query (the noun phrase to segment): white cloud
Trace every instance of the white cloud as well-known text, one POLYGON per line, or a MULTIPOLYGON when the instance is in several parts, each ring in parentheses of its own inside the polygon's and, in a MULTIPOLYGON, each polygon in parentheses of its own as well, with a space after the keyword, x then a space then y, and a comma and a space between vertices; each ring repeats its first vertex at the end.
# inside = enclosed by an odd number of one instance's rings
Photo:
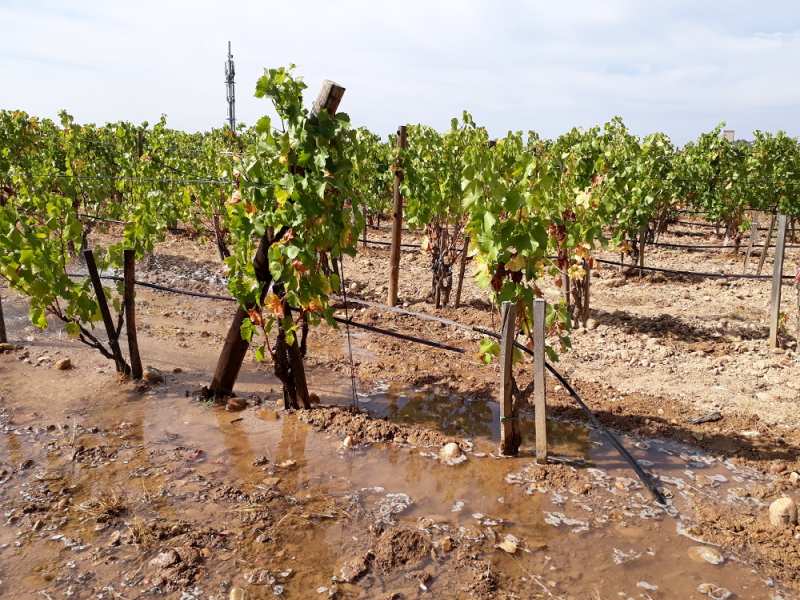
POLYGON ((7 0, 0 4, 4 35, 0 40, 0 68, 4 74, 0 106, 51 116, 64 107, 80 120, 155 119, 164 112, 174 126, 195 129, 222 124, 226 113, 223 68, 227 39, 232 40, 237 68, 238 115, 250 123, 266 110, 266 103, 251 96, 261 68, 295 62, 313 94, 322 78, 333 78, 348 87, 342 107, 358 122, 386 134, 403 122, 424 122, 443 127, 465 108, 498 135, 509 129, 534 129, 553 136, 575 125, 589 126, 618 113, 639 133, 663 129, 680 143, 723 120, 743 135, 754 129, 785 129, 797 135, 800 82, 792 74, 800 56, 800 16, 791 0, 754 4, 742 0, 708 1, 563 0, 559 2, 462 0, 388 2, 352 0, 281 3, 250 0, 226 3, 209 1, 72 2, 69 8, 48 0, 7 0))

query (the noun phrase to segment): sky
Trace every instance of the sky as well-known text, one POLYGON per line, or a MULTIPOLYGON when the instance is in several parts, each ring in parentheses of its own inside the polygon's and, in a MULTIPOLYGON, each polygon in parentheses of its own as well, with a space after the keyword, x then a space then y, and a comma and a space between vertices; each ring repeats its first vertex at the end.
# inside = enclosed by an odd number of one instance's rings
POLYGON ((800 3, 796 0, 549 0, 392 0, 216 1, 0 0, 0 108, 24 110, 36 115, 53 117, 64 108, 82 122, 157 120, 164 113, 171 126, 194 131, 223 125, 226 118, 224 67, 228 39, 232 42, 236 68, 237 118, 249 124, 270 111, 267 100, 254 98, 255 82, 265 68, 294 63, 308 86, 306 102, 310 105, 323 79, 331 79, 347 88, 341 107, 355 123, 384 135, 405 123, 424 123, 442 129, 465 109, 495 137, 512 130, 534 130, 549 138, 576 126, 590 127, 619 114, 637 135, 663 130, 679 145, 724 121, 744 139, 755 129, 800 133, 800 3))

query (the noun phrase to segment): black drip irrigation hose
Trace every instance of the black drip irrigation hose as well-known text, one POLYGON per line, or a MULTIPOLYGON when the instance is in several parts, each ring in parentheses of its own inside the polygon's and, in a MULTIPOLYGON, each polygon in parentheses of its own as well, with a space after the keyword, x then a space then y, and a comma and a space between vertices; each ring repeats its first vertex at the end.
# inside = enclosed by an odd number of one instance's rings
MULTIPOLYGON (((403 340, 417 343, 435 348, 458 353, 466 353, 463 349, 438 342, 394 331, 355 321, 334 316, 333 319, 337 322, 403 340)), ((220 301, 237 302, 233 297, 198 292, 135 280, 134 284, 138 286, 174 294, 220 301)), ((123 277, 112 275, 101 275, 100 279, 115 281, 124 281, 123 277)), ((89 274, 73 273, 68 273, 68 277, 87 277, 89 274)))
MULTIPOLYGON (((391 246, 393 243, 379 240, 371 240, 367 239, 366 242, 367 244, 371 244, 383 246, 391 246)), ((416 250, 420 250, 420 245, 416 244, 411 244, 401 243, 400 246, 402 248, 407 248, 416 250)), ((362 239, 360 242, 363 243, 366 241, 362 239)))
MULTIPOLYGON (((693 226, 705 228, 715 228, 718 226, 711 223, 707 223, 692 221, 677 220, 667 224, 676 224, 689 226, 693 226)), ((768 231, 769 228, 765 227, 758 227, 758 231, 768 231)))
MULTIPOLYGON (((606 428, 602 424, 588 407, 569 383, 558 371, 547 362, 545 362, 545 366, 549 372, 553 375, 582 409, 593 426, 601 431, 615 448, 629 464, 641 481, 648 489, 659 504, 666 506, 667 502, 666 499, 655 483, 651 475, 641 467, 634 457, 629 453, 618 439, 606 428)), ((519 344, 515 345, 532 354, 530 350, 519 344)))
MULTIPOLYGON (((129 221, 125 221, 110 219, 94 215, 79 213, 78 216, 83 219, 99 222, 109 223, 124 226, 129 224, 129 221)), ((166 229, 172 233, 188 233, 191 231, 185 228, 173 227, 167 227, 166 229)))
MULTIPOLYGON (((635 264, 627 264, 616 261, 611 261, 594 257, 595 262, 612 266, 623 266, 635 270, 658 272, 669 274, 707 278, 736 279, 765 280, 770 280, 774 277, 771 275, 733 274, 702 272, 675 270, 653 267, 639 266, 635 264)), ((782 275, 782 279, 795 279, 794 275, 782 275)))
POLYGON ((427 339, 398 332, 363 323, 359 323, 352 320, 334 316, 333 319, 338 322, 344 324, 348 324, 352 326, 391 337, 424 345, 438 349, 464 354, 466 350, 427 339))
MULTIPOLYGON (((174 294, 221 301, 238 302, 234 297, 210 294, 166 286, 154 283, 135 280, 134 284, 138 286, 174 294)), ((107 280, 119 282, 123 282, 125 278, 115 275, 100 275, 100 280, 107 280)), ((84 277, 88 277, 88 274, 82 273, 65 273, 69 277, 75 278, 84 277)))
MULTIPOLYGON (((568 392, 584 412, 592 425, 603 433, 612 445, 630 466, 658 503, 666 505, 667 501, 649 474, 640 466, 636 460, 625 448, 622 444, 597 418, 583 401, 575 390, 563 376, 549 363, 545 362, 545 366, 551 374, 568 392)), ((358 303, 377 308, 382 308, 388 311, 437 322, 489 336, 495 339, 501 339, 500 334, 482 327, 466 325, 452 320, 439 318, 432 315, 410 311, 373 302, 350 298, 351 302, 358 303)), ((528 348, 518 342, 514 342, 515 347, 532 356, 533 352, 528 348)), ((456 351, 463 353, 461 348, 456 351)))
MULTIPOLYGON (((648 246, 687 249, 736 249, 737 247, 733 245, 698 245, 682 244, 662 242, 651 242, 646 244, 648 246)), ((785 244, 785 249, 791 249, 800 248, 800 245, 785 244)), ((744 251, 749 247, 749 244, 741 244, 738 248, 739 250, 744 251)), ((763 244, 754 244, 752 248, 762 248, 766 246, 763 244)), ((769 244, 767 248, 774 248, 776 244, 769 244)))
MULTIPOLYGON (((390 242, 378 240, 369 240, 369 238, 366 242, 368 244, 374 244, 384 246, 390 246, 393 244, 390 242)), ((411 244, 401 243, 400 246, 402 248, 407 248, 415 250, 421 250, 421 246, 418 244, 411 244)), ((462 248, 458 249, 457 252, 458 254, 462 253, 464 249, 462 248)), ((366 241, 362 239, 358 241, 361 243, 365 243, 366 241)))

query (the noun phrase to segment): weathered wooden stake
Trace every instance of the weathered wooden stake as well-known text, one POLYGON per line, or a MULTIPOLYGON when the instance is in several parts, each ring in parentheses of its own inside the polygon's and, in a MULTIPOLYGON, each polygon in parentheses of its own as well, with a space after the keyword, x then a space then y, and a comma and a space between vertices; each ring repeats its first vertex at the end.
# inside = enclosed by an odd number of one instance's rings
POLYGON ((368 221, 368 210, 366 204, 364 204, 363 209, 364 224, 363 237, 363 246, 366 250, 368 241, 367 237, 368 221))
POLYGON ((758 238, 759 216, 758 211, 753 211, 752 216, 749 242, 744 261, 742 274, 746 273, 747 265, 751 256, 753 249, 758 238))
MULTIPOLYGON (((403 216, 403 200, 400 189, 403 178, 402 163, 395 164, 393 197, 394 203, 393 212, 391 252, 390 257, 390 275, 387 300, 389 306, 397 305, 401 237, 403 216)), ((398 148, 403 149, 407 144, 407 136, 406 125, 398 127, 397 140, 398 148)))
POLYGON ((112 319, 94 257, 92 249, 84 249, 83 255, 96 296, 101 314, 107 334, 109 343, 115 362, 117 371, 126 375, 130 375, 130 368, 125 361, 121 352, 114 324, 112 319))
POLYGON ((136 326, 135 307, 135 252, 131 249, 127 249, 123 251, 124 267, 124 299, 126 332, 128 341, 131 375, 134 380, 140 380, 143 375, 143 370, 139 350, 136 326))
POLYGON ((509 456, 517 455, 521 440, 517 418, 517 412, 513 398, 513 375, 512 370, 514 350, 514 343, 516 335, 516 305, 511 302, 503 302, 501 316, 501 343, 500 360, 501 378, 500 401, 500 453, 509 456))
POLYGON ((464 236, 464 245, 460 259, 459 271, 456 292, 455 301, 454 305, 457 309, 460 305, 463 283, 465 272, 466 264, 468 256, 468 249, 470 240, 469 236, 464 236))
POLYGON ((8 342, 3 312, 2 305, 2 296, 0 296, 0 343, 6 343, 8 342))
POLYGON ((546 301, 541 298, 536 298, 533 304, 533 330, 534 352, 534 399, 535 421, 536 458, 537 462, 546 462, 547 458, 546 402, 545 355, 545 333, 546 301))
MULTIPOLYGON (((242 339, 241 328, 245 320, 249 318, 247 310, 239 305, 235 314, 226 336, 209 389, 214 396, 225 396, 231 394, 250 344, 242 339)), ((260 241, 253 263, 256 276, 262 287, 260 300, 263 302, 271 281, 271 274, 268 268, 267 253, 272 240, 266 233, 260 241)))
POLYGON ((757 275, 761 275, 762 271, 764 265, 771 241, 773 231, 775 227, 776 221, 776 214, 773 213, 771 217, 770 223, 767 235, 764 241, 763 248, 761 253, 757 270, 757 275))
POLYGON ((782 284, 786 232, 787 226, 787 217, 783 214, 779 214, 777 218, 778 225, 772 283, 770 306, 770 324, 769 345, 772 347, 778 347, 778 335, 780 312, 782 284))
MULTIPOLYGON (((236 381, 249 346, 248 342, 241 338, 241 327, 244 320, 248 318, 247 310, 242 306, 238 307, 226 336, 209 390, 213 395, 222 396, 232 393, 236 381)), ((256 278, 262 286, 261 295, 262 302, 265 297, 272 279, 268 266, 268 250, 273 241, 279 239, 285 234, 285 230, 274 233, 270 231, 266 232, 260 241, 254 260, 256 278)), ((311 117, 315 117, 324 108, 331 115, 335 115, 346 88, 327 80, 322 83, 322 88, 312 108, 311 117)))
POLYGON ((639 272, 639 277, 643 277, 644 273, 643 269, 644 265, 644 256, 646 240, 647 230, 647 225, 645 225, 640 229, 639 240, 639 247, 638 266, 640 267, 639 272))

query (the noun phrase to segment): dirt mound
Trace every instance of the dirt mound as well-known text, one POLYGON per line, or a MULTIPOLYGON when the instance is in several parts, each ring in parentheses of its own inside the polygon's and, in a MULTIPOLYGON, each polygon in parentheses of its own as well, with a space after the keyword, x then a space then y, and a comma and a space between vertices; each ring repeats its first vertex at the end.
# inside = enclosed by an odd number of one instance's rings
POLYGON ((720 546, 726 550, 743 558, 759 566, 769 575, 796 586, 800 580, 800 547, 798 547, 796 536, 800 535, 800 526, 781 530, 770 526, 762 508, 761 515, 755 510, 748 513, 734 508, 714 506, 699 506, 695 515, 696 524, 689 529, 689 533, 720 546))
POLYGON ((405 565, 413 566, 419 564, 430 555, 431 543, 428 537, 421 531, 403 527, 399 527, 388 530, 382 534, 376 545, 374 553, 374 563, 381 571, 388 572, 405 565))
POLYGON ((460 441, 436 431, 420 427, 400 425, 385 420, 372 418, 364 413, 355 413, 348 410, 336 407, 322 407, 313 409, 296 411, 300 420, 320 430, 331 431, 338 434, 350 436, 353 444, 384 442, 408 444, 415 446, 440 446, 452 441, 460 441))

